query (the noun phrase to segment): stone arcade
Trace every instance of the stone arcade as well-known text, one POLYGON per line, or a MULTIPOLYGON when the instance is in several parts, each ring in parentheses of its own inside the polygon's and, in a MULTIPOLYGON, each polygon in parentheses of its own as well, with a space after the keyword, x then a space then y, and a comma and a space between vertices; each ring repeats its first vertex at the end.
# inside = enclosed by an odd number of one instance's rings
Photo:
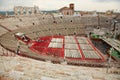
POLYGON ((15 15, 28 15, 35 14, 39 14, 39 8, 37 6, 31 7, 24 7, 20 6, 16 6, 15 5, 14 10, 15 15))

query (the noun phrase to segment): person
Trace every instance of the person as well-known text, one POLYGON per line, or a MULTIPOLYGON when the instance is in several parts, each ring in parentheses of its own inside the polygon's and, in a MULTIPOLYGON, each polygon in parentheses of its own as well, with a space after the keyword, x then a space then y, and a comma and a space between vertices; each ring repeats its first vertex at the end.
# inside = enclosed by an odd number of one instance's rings
POLYGON ((16 53, 17 54, 19 55, 20 51, 19 48, 20 50, 20 46, 18 46, 16 53))
POLYGON ((22 37, 22 38, 24 41, 28 41, 28 40, 24 34, 22 37))

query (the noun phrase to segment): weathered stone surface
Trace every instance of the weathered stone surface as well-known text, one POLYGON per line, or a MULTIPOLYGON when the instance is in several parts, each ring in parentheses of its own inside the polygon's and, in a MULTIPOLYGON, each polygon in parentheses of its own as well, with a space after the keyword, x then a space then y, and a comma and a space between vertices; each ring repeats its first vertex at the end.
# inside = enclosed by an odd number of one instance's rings
POLYGON ((120 80, 120 76, 116 74, 107 74, 106 72, 106 68, 94 68, 90 67, 76 66, 64 65, 58 64, 54 64, 47 62, 39 61, 31 59, 18 56, 14 57, 10 57, 0 56, 0 80, 120 80))

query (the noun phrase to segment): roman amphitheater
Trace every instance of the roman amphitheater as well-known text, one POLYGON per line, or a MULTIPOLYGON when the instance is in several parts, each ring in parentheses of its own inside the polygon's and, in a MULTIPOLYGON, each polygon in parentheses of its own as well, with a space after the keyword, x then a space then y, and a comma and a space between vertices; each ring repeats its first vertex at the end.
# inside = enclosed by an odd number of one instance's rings
MULTIPOLYGON (((0 19, 0 73, 0 80, 120 80, 120 71, 119 67, 120 67, 119 61, 115 60, 112 57, 111 62, 111 64, 108 64, 107 59, 108 59, 107 55, 103 54, 105 50, 98 50, 100 49, 104 47, 105 46, 98 46, 99 48, 96 47, 96 43, 89 38, 89 33, 94 31, 95 32, 99 34, 102 32, 106 33, 110 33, 112 28, 110 19, 113 17, 109 17, 104 15, 100 15, 99 18, 96 16, 57 16, 57 17, 51 14, 36 13, 36 14, 19 15, 9 16, 10 17, 0 19), (22 41, 17 39, 15 36, 16 33, 24 33, 29 39, 30 37, 31 42, 27 43, 22 42, 22 41), (99 31, 97 28, 100 27, 99 31), (19 48, 19 52, 17 52, 18 50, 19 48)), ((116 42, 114 47, 119 46, 119 42, 115 41, 116 42)), ((118 33, 120 33, 120 28, 118 28, 118 33)), ((120 49, 120 48, 114 48, 119 51, 120 49)), ((108 40, 105 38, 103 38, 103 40, 108 40)), ((117 24, 117 26, 120 26, 120 25, 117 24)), ((111 40, 110 38, 109 41, 111 40)))

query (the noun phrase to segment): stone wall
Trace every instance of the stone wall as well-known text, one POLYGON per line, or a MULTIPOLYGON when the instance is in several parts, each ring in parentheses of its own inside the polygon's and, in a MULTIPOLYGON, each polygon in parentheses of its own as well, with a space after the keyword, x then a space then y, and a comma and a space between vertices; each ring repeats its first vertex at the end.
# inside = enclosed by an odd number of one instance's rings
POLYGON ((32 15, 36 14, 39 14, 39 8, 37 6, 31 7, 26 7, 20 6, 16 6, 15 5, 14 10, 15 15, 29 15, 34 14, 32 15))

